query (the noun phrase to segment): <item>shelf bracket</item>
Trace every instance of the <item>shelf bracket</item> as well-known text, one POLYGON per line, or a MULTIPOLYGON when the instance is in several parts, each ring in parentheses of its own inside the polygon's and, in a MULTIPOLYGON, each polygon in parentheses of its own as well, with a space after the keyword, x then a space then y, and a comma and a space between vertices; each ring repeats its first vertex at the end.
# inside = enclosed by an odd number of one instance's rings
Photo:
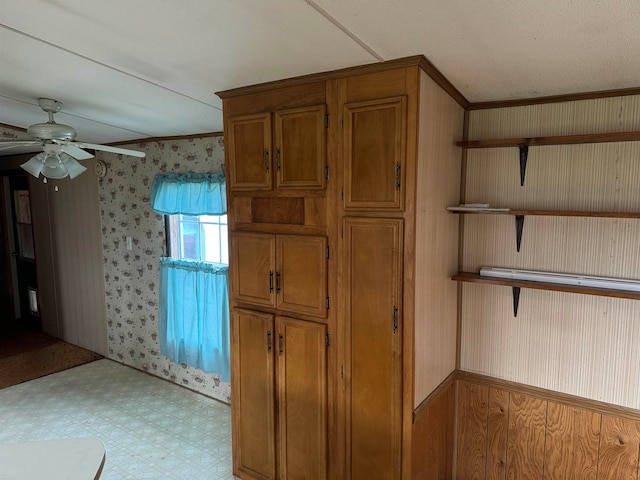
POLYGON ((524 186, 524 182, 525 178, 527 162, 528 158, 528 145, 524 144, 518 145, 519 151, 520 173, 520 182, 521 186, 524 186))
POLYGON ((519 301, 520 297, 521 287, 512 287, 513 302, 513 306, 514 316, 516 319, 518 314, 519 301))
POLYGON ((516 215, 515 217, 516 229, 516 240, 517 252, 520 252, 521 247, 521 243, 525 216, 523 215, 516 215))

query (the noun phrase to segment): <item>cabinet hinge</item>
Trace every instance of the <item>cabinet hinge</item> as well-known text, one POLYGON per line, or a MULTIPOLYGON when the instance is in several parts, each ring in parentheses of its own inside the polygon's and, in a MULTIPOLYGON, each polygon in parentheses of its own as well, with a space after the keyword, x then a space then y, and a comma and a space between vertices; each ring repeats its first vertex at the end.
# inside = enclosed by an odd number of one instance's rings
POLYGON ((325 128, 329 128, 330 122, 330 116, 327 112, 327 114, 325 114, 324 123, 325 128))
POLYGON ((279 172, 281 168, 280 165, 280 149, 278 146, 276 149, 276 171, 278 171, 279 172))
POLYGON ((400 180, 401 166, 399 162, 397 162, 396 165, 395 178, 396 176, 396 190, 399 191, 400 189, 400 180))
POLYGON ((325 337, 325 346, 330 346, 330 334, 326 334, 325 337))
POLYGON ((326 309, 329 309, 330 307, 330 298, 328 295, 326 298, 326 309))
POLYGON ((272 348, 272 344, 271 333, 269 330, 267 333, 267 351, 270 352, 271 352, 272 348))
POLYGON ((326 249, 326 258, 329 259, 330 259, 330 246, 327 246, 326 249))
POLYGON ((324 173, 325 180, 329 180, 329 166, 325 166, 324 173))

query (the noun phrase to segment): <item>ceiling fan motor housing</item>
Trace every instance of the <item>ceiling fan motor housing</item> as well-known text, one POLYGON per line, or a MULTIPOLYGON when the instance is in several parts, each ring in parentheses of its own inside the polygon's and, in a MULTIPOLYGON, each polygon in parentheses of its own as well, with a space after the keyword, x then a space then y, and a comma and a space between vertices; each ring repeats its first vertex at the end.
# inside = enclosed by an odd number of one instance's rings
POLYGON ((36 138, 47 140, 74 140, 76 136, 76 131, 70 126, 55 123, 53 119, 53 114, 61 110, 62 103, 52 99, 44 98, 39 98, 38 103, 41 109, 49 114, 49 122, 45 123, 40 123, 32 125, 27 129, 27 133, 36 138))
POLYGON ((32 136, 40 139, 51 140, 74 140, 76 136, 76 131, 70 126, 54 123, 39 123, 30 126, 27 130, 27 133, 32 136))

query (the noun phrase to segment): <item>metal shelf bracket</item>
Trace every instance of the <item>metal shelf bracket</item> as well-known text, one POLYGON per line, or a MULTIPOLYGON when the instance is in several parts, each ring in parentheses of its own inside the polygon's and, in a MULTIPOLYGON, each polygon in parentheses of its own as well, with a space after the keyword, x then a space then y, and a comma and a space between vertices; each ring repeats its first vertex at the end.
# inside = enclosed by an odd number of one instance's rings
POLYGON ((523 215, 516 215, 515 217, 516 229, 516 240, 517 252, 520 252, 522 236, 525 216, 523 215))
POLYGON ((529 149, 528 145, 522 144, 518 146, 519 150, 520 175, 520 182, 521 186, 524 186, 524 182, 525 178, 527 162, 528 158, 528 149, 529 149))
POLYGON ((516 319, 518 314, 519 301, 520 297, 521 287, 512 287, 513 302, 513 306, 514 316, 516 319))

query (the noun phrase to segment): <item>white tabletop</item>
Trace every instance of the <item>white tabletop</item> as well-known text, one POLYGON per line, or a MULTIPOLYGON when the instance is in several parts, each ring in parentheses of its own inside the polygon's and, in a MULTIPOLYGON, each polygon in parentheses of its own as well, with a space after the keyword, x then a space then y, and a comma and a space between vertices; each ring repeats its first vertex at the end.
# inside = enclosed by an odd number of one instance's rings
POLYGON ((74 439, 61 439, 13 444, 0 444, 0 480, 97 480, 100 476, 105 459, 105 447, 101 440, 94 438, 76 438, 74 439))

